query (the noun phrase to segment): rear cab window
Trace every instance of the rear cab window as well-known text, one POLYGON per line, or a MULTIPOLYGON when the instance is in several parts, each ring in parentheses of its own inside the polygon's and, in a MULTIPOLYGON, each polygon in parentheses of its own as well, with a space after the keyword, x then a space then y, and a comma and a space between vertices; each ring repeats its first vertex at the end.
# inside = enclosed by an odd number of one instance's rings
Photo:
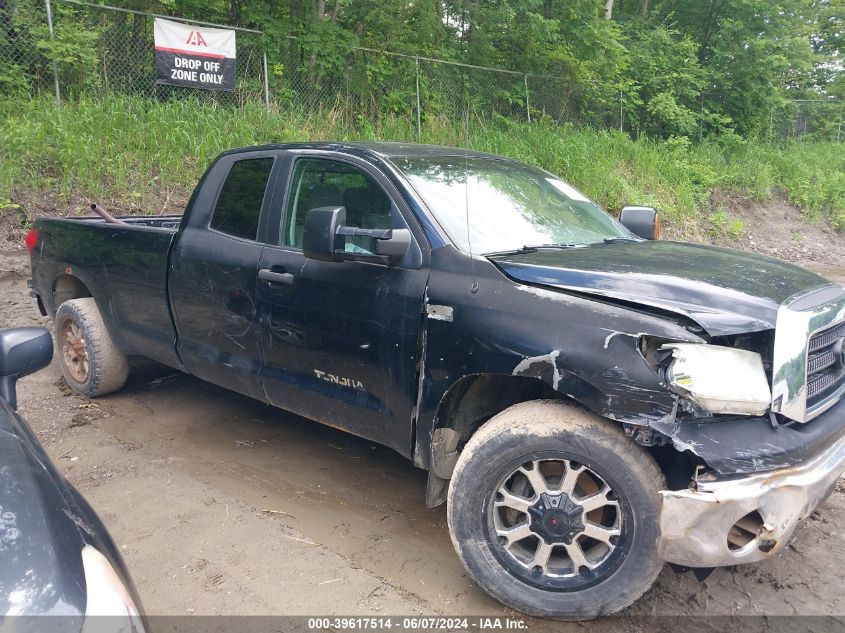
POLYGON ((231 167, 218 197, 210 223, 210 229, 236 237, 255 241, 257 237, 261 211, 274 161, 273 157, 263 157, 237 160, 231 167))

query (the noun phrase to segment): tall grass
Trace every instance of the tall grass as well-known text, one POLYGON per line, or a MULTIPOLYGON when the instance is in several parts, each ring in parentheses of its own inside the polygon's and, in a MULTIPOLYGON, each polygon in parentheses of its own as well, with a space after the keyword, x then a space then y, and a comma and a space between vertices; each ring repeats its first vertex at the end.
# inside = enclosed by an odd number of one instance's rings
MULTIPOLYGON (((221 151, 236 146, 304 140, 417 140, 414 120, 385 117, 377 121, 352 120, 338 112, 267 112, 258 104, 235 110, 186 101, 157 102, 116 96, 103 101, 82 100, 56 109, 48 99, 4 100, 0 105, 0 211, 33 193, 55 197, 74 207, 89 198, 108 201, 121 211, 158 212, 170 200, 183 201, 209 162, 221 151)), ((705 211, 710 192, 719 189, 765 199, 780 191, 810 215, 845 229, 845 145, 832 143, 797 143, 779 146, 728 138, 692 144, 685 139, 632 140, 625 134, 541 123, 527 125, 502 119, 465 126, 445 120, 425 120, 423 142, 464 146, 517 158, 557 173, 611 210, 630 202, 655 205, 675 227, 695 224, 705 211)))

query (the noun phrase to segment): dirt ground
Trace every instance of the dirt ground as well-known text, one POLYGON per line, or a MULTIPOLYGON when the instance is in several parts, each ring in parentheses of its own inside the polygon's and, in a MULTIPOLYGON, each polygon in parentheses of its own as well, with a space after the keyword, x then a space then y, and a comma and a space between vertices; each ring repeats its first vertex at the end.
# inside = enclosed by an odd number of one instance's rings
POLYGON ((699 241, 706 241, 724 247, 748 250, 794 262, 830 276, 841 275, 845 258, 845 238, 823 221, 804 217, 799 209, 776 197, 767 201, 756 201, 738 194, 730 195, 715 191, 711 196, 709 208, 722 210, 730 220, 741 221, 742 233, 737 235, 716 231, 712 223, 705 221, 703 229, 698 231, 699 241))
MULTIPOLYGON (((69 394, 55 361, 50 368, 20 382, 20 409, 62 471, 89 500, 110 529, 132 573, 146 610, 151 614, 449 614, 509 614, 468 579, 453 550, 447 531, 445 507, 427 510, 424 503, 425 474, 388 449, 279 411, 152 363, 134 363, 129 385, 118 393, 93 401, 69 394)), ((823 507, 799 527, 793 543, 782 556, 759 564, 717 571, 704 582, 666 568, 654 587, 609 627, 615 630, 643 630, 652 615, 845 615, 845 595, 840 584, 845 561, 845 481, 823 507)), ((36 316, 26 296, 27 259, 23 250, 0 252, 0 326, 46 323, 36 316)), ((834 257, 798 257, 842 283, 845 271, 834 257)), ((527 620, 534 630, 559 630, 564 625, 527 620)), ((573 626, 608 630, 607 620, 573 626)))

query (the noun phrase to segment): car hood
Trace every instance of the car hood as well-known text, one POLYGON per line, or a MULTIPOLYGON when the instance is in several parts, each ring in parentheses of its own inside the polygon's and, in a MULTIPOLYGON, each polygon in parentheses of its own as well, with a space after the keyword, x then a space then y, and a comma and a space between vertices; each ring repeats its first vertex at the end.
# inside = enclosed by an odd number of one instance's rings
POLYGON ((644 241, 629 243, 613 243, 561 249, 544 249, 509 255, 488 256, 507 276, 520 282, 602 297, 671 312, 692 319, 713 336, 774 329, 779 306, 788 299, 832 284, 821 276, 777 259, 750 253, 702 245, 667 241, 644 241))
POLYGON ((0 562, 0 621, 4 615, 62 615, 81 619, 85 612, 86 596, 81 550, 85 543, 81 530, 90 529, 68 491, 69 486, 54 469, 26 425, 0 400, 0 562))

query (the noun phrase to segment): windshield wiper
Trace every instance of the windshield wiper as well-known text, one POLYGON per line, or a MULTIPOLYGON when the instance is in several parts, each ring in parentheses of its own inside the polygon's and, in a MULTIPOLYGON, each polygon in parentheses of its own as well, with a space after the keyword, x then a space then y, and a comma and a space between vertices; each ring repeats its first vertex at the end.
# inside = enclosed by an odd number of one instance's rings
POLYGON ((619 237, 605 238, 602 242, 606 244, 617 243, 634 243, 642 241, 642 240, 636 238, 628 237, 619 237))
POLYGON ((485 253, 484 256, 497 256, 532 253, 542 249, 558 249, 575 248, 580 246, 584 246, 584 244, 575 244, 552 243, 548 244, 530 245, 525 245, 520 248, 502 251, 485 253))

